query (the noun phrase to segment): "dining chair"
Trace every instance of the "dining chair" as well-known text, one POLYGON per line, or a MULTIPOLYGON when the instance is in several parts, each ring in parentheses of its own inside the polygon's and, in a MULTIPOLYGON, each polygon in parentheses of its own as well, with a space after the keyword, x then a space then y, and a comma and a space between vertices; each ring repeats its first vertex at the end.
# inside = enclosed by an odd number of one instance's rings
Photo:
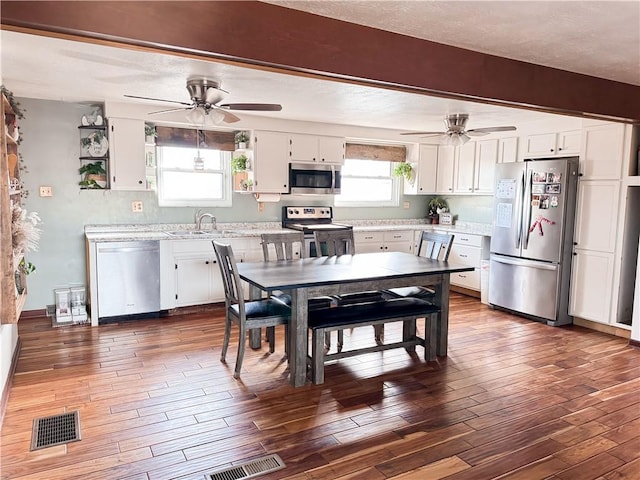
MULTIPOLYGON (((450 234, 438 233, 430 231, 422 231, 416 255, 447 262, 454 238, 454 234, 450 234)), ((385 290, 384 293, 393 298, 416 298, 427 301, 432 301, 436 293, 433 289, 428 286, 411 286, 385 290)), ((381 344, 384 333, 384 324, 375 326, 376 343, 381 344)))
MULTIPOLYGON (((288 325, 291 314, 291 308, 278 300, 270 298, 252 301, 245 301, 241 282, 232 249, 230 245, 212 241, 214 249, 221 272, 225 293, 225 332, 221 355, 221 361, 226 362, 226 355, 229 344, 232 323, 238 324, 239 330, 238 348, 234 376, 237 380, 240 375, 245 349, 247 331, 252 329, 285 325, 285 345, 288 345, 288 325)), ((275 349, 275 342, 271 340, 269 350, 272 354, 275 349)))
MULTIPOLYGON (((261 243, 264 261, 272 261, 271 254, 275 252, 275 260, 280 261, 295 259, 297 251, 299 258, 306 258, 303 232, 284 232, 261 234, 261 243)), ((327 296, 308 298, 308 311, 322 308, 330 308, 337 305, 337 299, 327 296)), ((291 297, 290 293, 277 291, 268 291, 267 295, 291 306, 291 297)), ((267 329, 267 340, 271 343, 273 334, 273 329, 267 329)))
MULTIPOLYGON (((454 238, 454 234, 447 234, 428 231, 422 231, 416 255, 447 262, 451 248, 454 238)), ((435 295, 435 291, 429 287, 423 286, 413 286, 385 290, 395 297, 410 297, 419 298, 427 300, 431 298, 435 295)))
POLYGON ((355 254, 355 243, 352 229, 340 229, 338 230, 318 230, 314 231, 314 238, 317 256, 326 256, 345 255, 351 255, 355 254))

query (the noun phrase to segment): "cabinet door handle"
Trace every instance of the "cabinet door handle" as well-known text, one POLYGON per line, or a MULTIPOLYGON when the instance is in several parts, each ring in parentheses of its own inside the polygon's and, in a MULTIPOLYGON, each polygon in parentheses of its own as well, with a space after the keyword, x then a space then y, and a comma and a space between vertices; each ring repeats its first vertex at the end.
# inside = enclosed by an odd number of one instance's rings
POLYGON ((205 261, 205 264, 208 265, 209 265, 210 262, 209 261, 205 261))
POLYGON ((459 274, 459 277, 462 278, 467 278, 466 275, 459 274))
POLYGON ((142 180, 139 180, 138 183, 139 184, 141 185, 143 183, 142 180))
POLYGON ((462 258, 466 258, 469 256, 465 254, 463 254, 458 255, 462 258))

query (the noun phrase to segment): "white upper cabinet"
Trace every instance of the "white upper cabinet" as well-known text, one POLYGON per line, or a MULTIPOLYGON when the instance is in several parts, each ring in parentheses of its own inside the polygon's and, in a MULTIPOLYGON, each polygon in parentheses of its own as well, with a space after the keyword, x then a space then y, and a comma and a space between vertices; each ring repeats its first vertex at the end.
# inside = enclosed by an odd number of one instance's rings
POLYGON ((453 192, 454 178, 455 154, 455 148, 450 146, 439 146, 438 149, 437 170, 436 181, 436 193, 441 194, 449 194, 453 192))
POLYGON ((299 134, 289 134, 289 160, 296 162, 318 162, 340 164, 344 164, 345 146, 345 139, 341 137, 322 136, 299 134))
POLYGON ((617 227, 620 186, 619 182, 611 181, 594 181, 581 179, 578 188, 576 229, 574 236, 576 247, 582 250, 587 250, 613 253, 615 249, 617 227))
POLYGON ((145 125, 143 120, 119 118, 109 118, 109 147, 111 182, 111 190, 146 190, 145 141, 145 125))
POLYGON ((469 142, 459 147, 455 164, 455 184, 454 193, 479 194, 491 194, 493 190, 493 186, 495 166, 498 156, 498 139, 489 139, 487 140, 469 142))
POLYGON ((570 155, 580 153, 581 139, 582 134, 581 130, 573 130, 556 133, 552 133, 532 134, 524 137, 523 158, 544 157, 570 155))
POLYGON ((474 169, 476 150, 476 142, 471 141, 459 147, 458 148, 455 164, 455 172, 454 193, 472 193, 474 189, 474 169))
POLYGON ((288 193, 289 189, 288 180, 289 135, 285 133, 265 131, 253 131, 253 159, 254 191, 262 193, 288 193))
POLYGON ((582 179, 597 180, 620 180, 622 171, 624 136, 624 124, 609 123, 604 125, 588 126, 583 129, 582 147, 580 167, 582 176, 582 179))
POLYGON ((508 163, 517 162, 518 158, 518 137, 507 137, 498 139, 498 163, 508 163))
POLYGON ((477 141, 476 152, 474 189, 474 193, 484 193, 489 194, 493 193, 495 169, 498 158, 498 139, 489 139, 487 140, 477 141))
POLYGON ((413 168, 412 177, 410 181, 404 181, 404 194, 433 194, 436 190, 436 181, 438 154, 438 145, 419 145, 417 162, 412 162, 413 168))

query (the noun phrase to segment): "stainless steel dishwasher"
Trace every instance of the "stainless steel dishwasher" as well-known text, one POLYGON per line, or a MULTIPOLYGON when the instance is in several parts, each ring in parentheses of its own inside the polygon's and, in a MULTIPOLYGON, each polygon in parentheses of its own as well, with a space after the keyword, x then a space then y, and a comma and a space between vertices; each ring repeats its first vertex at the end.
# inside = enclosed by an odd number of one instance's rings
POLYGON ((156 312, 160 311, 160 256, 159 241, 143 241, 111 242, 97 243, 97 273, 98 318, 114 317, 156 312))

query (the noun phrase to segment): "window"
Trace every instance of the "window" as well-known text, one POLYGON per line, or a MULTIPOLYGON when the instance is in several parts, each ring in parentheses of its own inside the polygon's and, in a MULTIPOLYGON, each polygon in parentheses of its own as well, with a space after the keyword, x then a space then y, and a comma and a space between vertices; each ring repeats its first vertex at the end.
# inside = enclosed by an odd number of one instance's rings
POLYGON ((196 161, 198 154, 197 148, 189 148, 165 146, 161 146, 157 148, 158 164, 158 201, 160 206, 231 206, 231 183, 230 168, 231 152, 209 149, 200 149, 199 156, 203 162, 196 161))
POLYGON ((335 197, 335 206, 366 206, 375 207, 398 206, 400 197, 399 193, 400 185, 398 177, 391 176, 394 162, 374 160, 346 159, 342 171, 341 194, 335 197))

